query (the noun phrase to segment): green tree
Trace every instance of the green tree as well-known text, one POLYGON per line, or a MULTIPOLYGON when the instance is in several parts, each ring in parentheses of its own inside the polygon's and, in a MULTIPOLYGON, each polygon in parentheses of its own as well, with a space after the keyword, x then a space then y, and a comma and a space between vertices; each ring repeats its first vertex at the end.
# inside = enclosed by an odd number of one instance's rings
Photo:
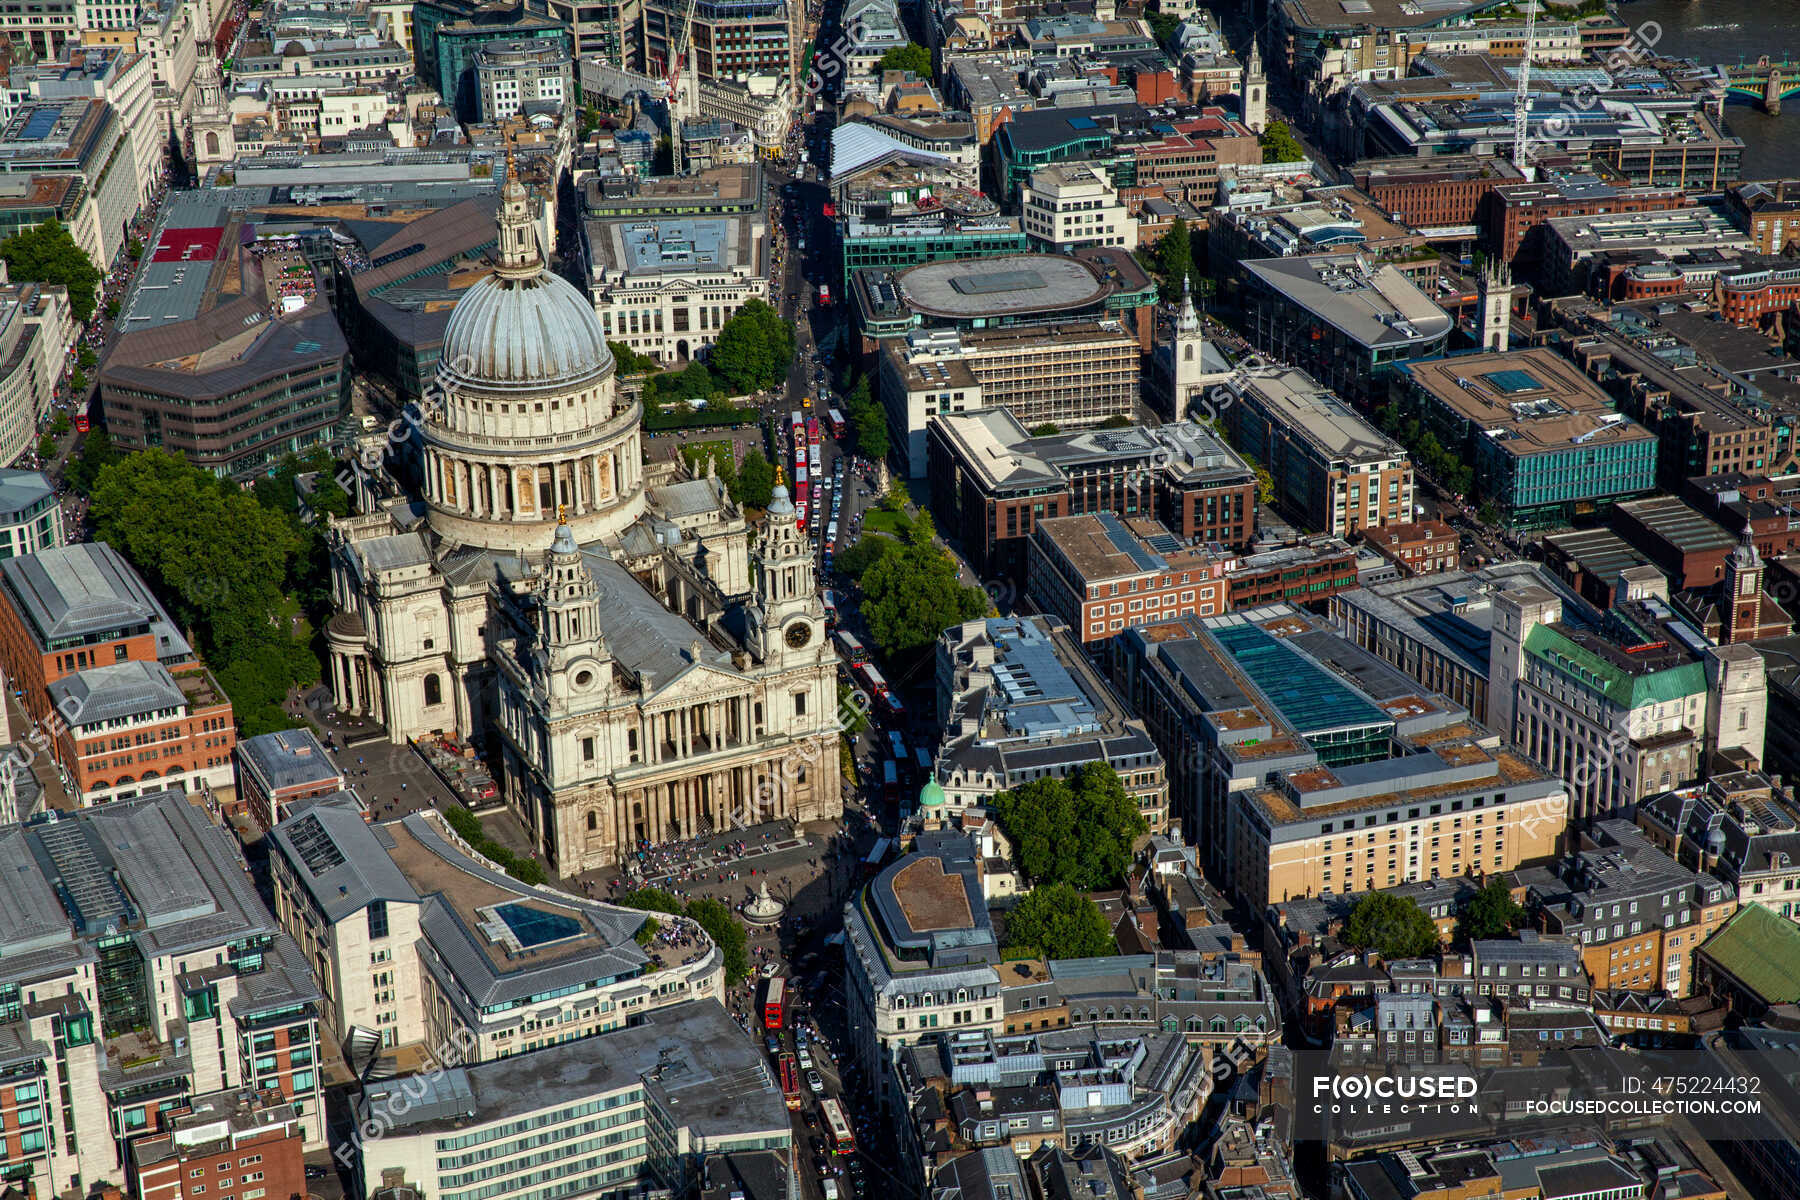
POLYGON ((78 450, 65 469, 65 478, 79 494, 90 495, 97 479, 103 470, 119 459, 119 454, 113 447, 108 436, 103 430, 93 429, 82 438, 78 450))
POLYGON ((69 386, 71 394, 77 397, 83 396, 88 388, 88 377, 83 369, 78 366, 71 370, 69 378, 69 386))
POLYGON ((1257 500, 1259 504, 1267 505, 1274 503, 1275 493, 1274 481, 1271 474, 1266 467, 1257 462, 1252 461, 1253 469, 1256 478, 1257 500))
POLYGON ((1005 917, 1006 946, 1013 949, 1030 948, 1047 960, 1116 956, 1117 947, 1105 918, 1093 900, 1067 884, 1051 883, 1035 887, 1005 917))
POLYGON ((623 907, 678 916, 685 914, 685 906, 681 900, 665 890, 652 887, 645 887, 630 891, 617 899, 616 903, 623 907))
POLYGON ((887 456, 889 448, 889 434, 885 412, 874 402, 865 402, 858 404, 853 402, 851 411, 848 415, 855 430, 858 447, 863 457, 873 460, 881 460, 887 456))
POLYGON ((1169 47, 1182 22, 1175 15, 1159 11, 1145 12, 1144 16, 1158 45, 1165 49, 1169 47))
POLYGON ((659 365, 653 357, 639 353, 622 343, 608 340, 607 345, 615 360, 616 371, 618 375, 624 376, 648 373, 657 370, 659 365))
POLYGON ((734 984, 744 979, 750 972, 746 935, 743 926, 727 906, 713 898, 698 898, 687 904, 686 915, 700 925, 722 952, 727 984, 734 984))
POLYGON ((1169 228, 1155 244, 1154 251, 1161 300, 1171 302, 1181 297, 1184 283, 1192 269, 1192 252, 1191 236, 1185 219, 1177 216, 1169 228))
POLYGON ((45 433, 40 438, 36 448, 38 457, 46 462, 53 460, 57 451, 57 444, 54 437, 49 433, 45 433))
POLYGON ((985 591, 959 583, 956 562, 934 543, 919 544, 905 544, 881 556, 862 571, 859 579, 865 598, 862 610, 877 648, 889 660, 930 651, 944 628, 986 615, 991 605, 985 591))
POLYGON ((729 485, 730 495, 738 504, 759 508, 766 508, 770 502, 775 479, 775 469, 760 449, 752 449, 745 456, 743 463, 738 467, 735 479, 729 485))
POLYGON ((1459 935, 1466 940, 1504 938, 1518 930, 1525 920, 1526 914, 1504 883, 1497 880, 1486 885, 1471 898, 1459 917, 1459 935))
POLYGON ((1278 120, 1269 123, 1259 139, 1263 162, 1270 163, 1299 161, 1307 157, 1305 151, 1285 122, 1278 120))
POLYGON ((1067 779, 1050 777, 1033 780, 995 796, 991 808, 1013 846, 1018 867, 1033 884, 1063 883, 1085 892, 1117 885, 1127 872, 1136 840, 1148 831, 1146 821, 1113 768, 1101 760, 1080 765, 1067 779))
POLYGON ((120 302, 116 299, 108 299, 104 306, 104 311, 106 318, 110 321, 116 320, 121 310, 120 302))
POLYGON ((288 630, 293 608, 288 595, 308 542, 290 516, 267 507, 254 496, 174 455, 155 450, 133 454, 102 468, 90 492, 97 539, 109 542, 145 576, 183 628, 193 630, 246 731, 280 728, 287 719, 279 705, 289 685, 318 679, 317 657, 288 630))
POLYGON ((65 226, 52 219, 20 231, 0 241, 0 260, 5 260, 11 280, 60 284, 68 289, 72 314, 79 322, 86 322, 95 312, 96 288, 103 275, 74 240, 65 226))
POLYGON ((1502 514, 1495 503, 1490 499, 1483 501, 1477 510, 1477 518, 1483 525, 1491 527, 1500 525, 1502 521, 1502 514))
POLYGON ((1130 416, 1123 414, 1116 414, 1105 419, 1095 427, 1101 429, 1118 429, 1133 428, 1136 424, 1130 416))
POLYGON ((1412 899, 1383 892, 1370 892, 1360 899, 1350 913, 1342 937, 1345 944, 1358 949, 1373 949, 1386 960, 1421 957, 1434 951, 1439 945, 1438 931, 1430 918, 1412 899))
POLYGON ((73 423, 66 412, 58 411, 52 422, 50 430, 54 436, 59 437, 67 435, 73 429, 73 423))
POLYGON ((709 358, 713 372, 740 395, 773 386, 785 377, 792 361, 794 346, 792 327, 781 319, 779 312, 761 300, 751 298, 721 328, 709 358))
POLYGON ((930 50, 916 43, 909 42, 906 46, 890 48, 877 63, 878 71, 898 70, 911 72, 920 79, 928 80, 932 79, 932 62, 930 50))
POLYGON ((1055 436, 1060 433, 1059 427, 1054 423, 1047 422, 1031 428, 1028 432, 1031 437, 1055 436))
POLYGON ((876 533, 866 533, 851 547, 835 557, 834 566, 852 579, 860 580, 872 567, 886 556, 900 551, 900 543, 895 539, 876 533))
POLYGON ((97 364, 97 356, 91 347, 84 342, 79 348, 77 354, 77 366, 84 370, 92 370, 97 364))

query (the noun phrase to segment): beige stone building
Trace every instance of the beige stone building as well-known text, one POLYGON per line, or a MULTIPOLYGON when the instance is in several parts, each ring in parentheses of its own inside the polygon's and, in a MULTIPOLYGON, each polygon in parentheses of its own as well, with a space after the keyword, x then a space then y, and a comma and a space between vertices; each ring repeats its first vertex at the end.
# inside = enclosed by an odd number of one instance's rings
POLYGON ((332 681, 341 708, 379 720, 392 740, 451 732, 488 747, 498 761, 502 791, 552 868, 565 873, 611 864, 637 840, 668 841, 742 822, 820 819, 840 812, 835 671, 812 563, 782 490, 760 529, 752 529, 715 478, 678 479, 668 466, 643 464, 638 404, 620 404, 604 332, 587 297, 543 266, 523 188, 510 180, 501 207, 498 268, 463 294, 447 325, 439 375, 418 430, 424 496, 332 524, 336 616, 327 627, 332 681))

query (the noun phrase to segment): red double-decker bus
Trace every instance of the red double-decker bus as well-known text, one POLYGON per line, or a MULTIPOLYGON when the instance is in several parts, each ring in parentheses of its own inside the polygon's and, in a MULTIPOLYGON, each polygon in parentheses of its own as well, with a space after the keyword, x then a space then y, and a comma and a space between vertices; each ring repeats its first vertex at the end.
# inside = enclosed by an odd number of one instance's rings
POLYGON ((801 1109, 803 1101, 800 1078, 796 1056, 790 1052, 784 1052, 779 1057, 778 1063, 781 1088, 787 1108, 796 1111, 801 1109))
POLYGON ((787 995, 785 980, 778 975, 767 980, 764 1004, 764 1023, 767 1030, 780 1031, 784 1026, 787 995))

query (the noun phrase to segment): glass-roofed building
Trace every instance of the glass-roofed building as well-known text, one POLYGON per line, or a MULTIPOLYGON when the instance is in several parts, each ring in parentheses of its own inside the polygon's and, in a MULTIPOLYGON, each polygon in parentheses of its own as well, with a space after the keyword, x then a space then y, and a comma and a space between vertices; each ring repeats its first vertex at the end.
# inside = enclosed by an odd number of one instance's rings
POLYGON ((1394 886, 1416 880, 1500 871, 1552 853, 1569 811, 1567 788, 1472 719, 1467 709, 1385 663, 1319 619, 1285 603, 1211 618, 1188 617, 1129 630, 1114 642, 1112 674, 1133 710, 1142 713, 1165 759, 1195 765, 1177 775, 1170 806, 1207 862, 1243 901, 1258 907, 1302 896, 1394 886))

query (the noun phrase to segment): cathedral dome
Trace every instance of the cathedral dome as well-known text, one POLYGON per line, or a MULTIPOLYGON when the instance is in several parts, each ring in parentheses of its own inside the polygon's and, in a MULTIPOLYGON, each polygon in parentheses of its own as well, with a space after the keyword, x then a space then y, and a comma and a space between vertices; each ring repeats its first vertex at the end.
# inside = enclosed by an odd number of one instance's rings
POLYGON ((510 178, 503 195, 500 229, 500 265, 493 274, 470 287, 457 302, 446 325, 440 361, 459 382, 475 385, 541 388, 577 386, 608 373, 614 364, 592 302, 570 283, 544 267, 529 220, 522 187, 510 178))

